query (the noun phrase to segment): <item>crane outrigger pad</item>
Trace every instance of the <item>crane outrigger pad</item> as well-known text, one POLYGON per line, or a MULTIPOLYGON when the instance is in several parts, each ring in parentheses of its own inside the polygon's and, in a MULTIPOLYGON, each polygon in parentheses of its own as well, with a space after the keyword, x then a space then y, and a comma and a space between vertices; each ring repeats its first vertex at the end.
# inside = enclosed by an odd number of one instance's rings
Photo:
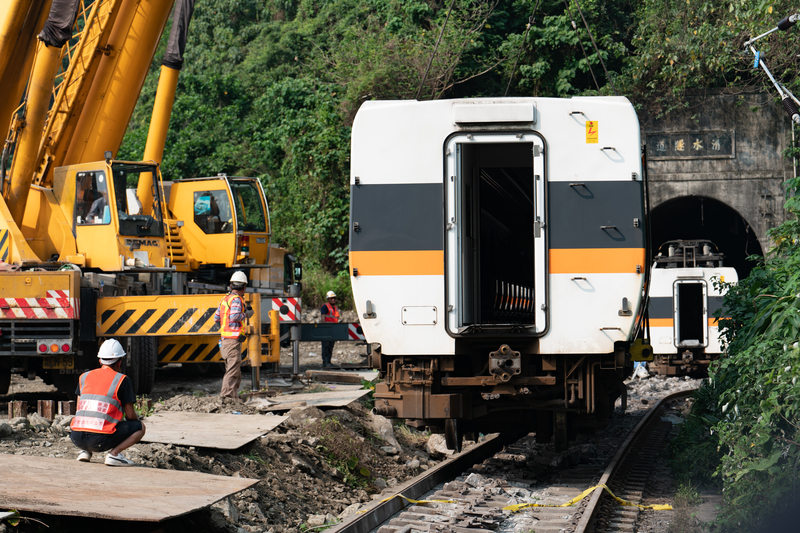
POLYGON ((84 463, 66 459, 0 454, 0 470, 7 475, 0 476, 0 508, 54 515, 86 517, 119 520, 156 522, 184 515, 208 506, 226 497, 246 489, 260 481, 252 479, 228 477, 201 473, 140 467, 117 468, 98 463, 84 463))
POLYGON ((237 449, 265 434, 280 425, 288 417, 284 416, 244 415, 213 413, 200 413, 176 411, 161 411, 145 418, 147 430, 142 442, 154 442, 184 446, 193 446, 229 450, 237 449))

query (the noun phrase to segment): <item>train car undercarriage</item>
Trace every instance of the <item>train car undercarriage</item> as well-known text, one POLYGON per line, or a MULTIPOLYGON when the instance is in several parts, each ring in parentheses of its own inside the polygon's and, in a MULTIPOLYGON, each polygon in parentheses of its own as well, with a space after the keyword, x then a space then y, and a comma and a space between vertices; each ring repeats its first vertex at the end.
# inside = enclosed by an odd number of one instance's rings
POLYGON ((451 356, 387 356, 375 348, 371 356, 373 368, 380 368, 385 381, 376 384, 374 412, 391 418, 403 418, 409 426, 445 433, 448 448, 459 450, 464 436, 479 431, 486 433, 514 431, 524 433, 535 432, 538 442, 549 442, 555 437, 555 446, 560 449, 579 432, 591 431, 605 424, 613 411, 616 400, 621 397, 623 412, 626 406, 626 390, 623 380, 630 372, 626 351, 621 347, 612 355, 571 355, 547 356, 523 353, 504 343, 492 351, 451 356))

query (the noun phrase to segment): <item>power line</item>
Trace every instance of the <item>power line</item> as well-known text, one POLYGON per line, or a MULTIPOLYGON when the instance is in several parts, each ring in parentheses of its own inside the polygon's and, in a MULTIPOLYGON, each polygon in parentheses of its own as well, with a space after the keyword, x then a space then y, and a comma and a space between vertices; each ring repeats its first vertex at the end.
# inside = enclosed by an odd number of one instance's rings
POLYGON ((567 9, 567 13, 570 19, 571 24, 578 38, 578 41, 581 48, 584 56, 587 62, 588 67, 593 80, 598 92, 600 91, 599 85, 595 76, 586 52, 581 40, 576 24, 572 16, 570 7, 568 1, 564 0, 565 5, 567 9))
POLYGON ((516 68, 524 46, 527 41, 527 36, 531 27, 535 22, 535 14, 539 6, 540 0, 538 0, 534 8, 533 12, 529 18, 527 23, 526 28, 519 50, 517 57, 513 66, 511 72, 507 86, 504 96, 507 96, 511 84, 515 74, 516 68))
POLYGON ((438 37, 433 51, 429 59, 429 61, 415 97, 416 100, 419 100, 420 95, 428 74, 432 64, 433 59, 437 51, 445 29, 447 24, 455 2, 455 0, 452 0, 448 9, 445 21, 442 27, 438 37))
POLYGON ((603 60, 587 22, 583 14, 579 4, 578 0, 574 0, 578 9, 580 15, 583 21, 596 52, 604 71, 608 81, 610 84, 615 95, 617 92, 612 79, 610 77, 603 60))

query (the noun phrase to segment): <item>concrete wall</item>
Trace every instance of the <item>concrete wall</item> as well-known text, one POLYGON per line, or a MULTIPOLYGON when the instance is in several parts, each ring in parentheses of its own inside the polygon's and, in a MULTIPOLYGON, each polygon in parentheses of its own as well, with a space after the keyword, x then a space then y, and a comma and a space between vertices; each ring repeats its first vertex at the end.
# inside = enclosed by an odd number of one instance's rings
POLYGON ((648 146, 648 172, 652 209, 667 201, 683 197, 704 197, 716 199, 738 212, 756 234, 764 251, 770 247, 765 232, 787 220, 787 214, 783 209, 785 180, 793 176, 792 160, 784 158, 783 152, 791 143, 790 120, 773 94, 753 93, 734 95, 707 95, 687 98, 688 106, 672 113, 664 119, 657 119, 640 112, 643 140, 648 146))

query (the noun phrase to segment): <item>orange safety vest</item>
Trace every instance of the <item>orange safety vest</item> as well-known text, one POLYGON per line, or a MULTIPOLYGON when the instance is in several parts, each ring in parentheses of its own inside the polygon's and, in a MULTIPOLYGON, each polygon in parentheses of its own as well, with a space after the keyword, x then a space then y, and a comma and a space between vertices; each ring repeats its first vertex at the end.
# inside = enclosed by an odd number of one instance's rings
POLYGON ((118 397, 118 389, 125 375, 117 372, 108 367, 103 367, 82 374, 80 378, 80 400, 77 408, 77 412, 70 425, 72 430, 83 431, 94 433, 111 434, 116 431, 116 424, 122 420, 124 412, 118 397))
POLYGON ((222 338, 227 338, 238 339, 241 331, 241 322, 231 322, 229 318, 231 306, 230 301, 231 297, 242 300, 241 304, 242 312, 244 312, 245 307, 244 302, 238 294, 230 293, 223 299, 220 305, 220 321, 221 325, 220 332, 222 338), (234 326, 234 324, 238 324, 238 326, 234 326))
POLYGON ((327 302, 325 305, 328 309, 328 313, 324 317, 324 322, 338 323, 340 314, 339 315, 339 310, 337 306, 333 306, 327 302))

